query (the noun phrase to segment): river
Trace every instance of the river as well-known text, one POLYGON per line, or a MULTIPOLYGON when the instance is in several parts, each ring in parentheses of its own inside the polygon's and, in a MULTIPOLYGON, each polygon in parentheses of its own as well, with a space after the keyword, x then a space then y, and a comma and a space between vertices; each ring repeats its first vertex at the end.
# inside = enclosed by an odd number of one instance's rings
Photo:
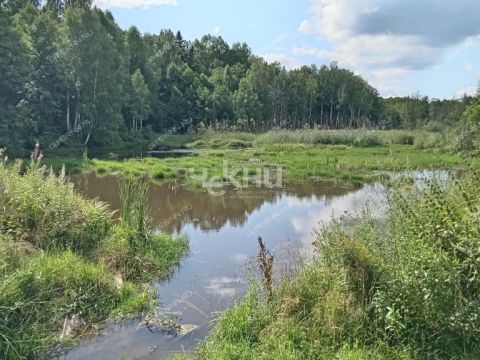
MULTIPOLYGON (((157 313, 175 318, 179 323, 195 325, 197 329, 187 335, 176 337, 150 331, 139 318, 111 325, 97 335, 83 340, 66 354, 65 358, 70 360, 89 359, 93 360, 120 359, 165 359, 176 353, 189 353, 206 337, 219 313, 242 298, 248 286, 248 276, 251 272, 253 260, 258 251, 257 237, 261 236, 275 257, 276 272, 291 271, 313 254, 314 228, 346 214, 361 210, 367 202, 376 204, 371 208, 381 212, 382 185, 367 185, 355 189, 329 184, 302 183, 279 189, 256 188, 239 191, 229 190, 222 196, 214 196, 201 189, 189 189, 180 185, 164 184, 151 184, 149 195, 149 204, 152 220, 150 225, 163 231, 186 234, 190 240, 190 252, 169 280, 156 283, 159 295, 157 313)), ((114 211, 120 208, 117 179, 112 176, 99 177, 91 174, 73 177, 74 185, 89 198, 97 198, 107 203, 114 211)))

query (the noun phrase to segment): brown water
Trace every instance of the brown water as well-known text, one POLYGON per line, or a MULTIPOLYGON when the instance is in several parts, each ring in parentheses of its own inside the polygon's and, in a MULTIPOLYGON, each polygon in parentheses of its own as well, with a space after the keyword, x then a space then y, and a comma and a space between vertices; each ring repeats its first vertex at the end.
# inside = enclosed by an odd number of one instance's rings
MULTIPOLYGON (((313 230, 321 221, 326 222, 345 213, 360 209, 368 202, 379 203, 383 193, 382 187, 378 185, 369 185, 354 190, 337 186, 305 183, 280 189, 254 189, 242 191, 227 191, 223 197, 213 196, 200 189, 192 190, 179 186, 151 184, 149 202, 153 226, 168 232, 183 233, 190 238, 190 255, 183 260, 179 269, 170 280, 158 283, 159 297, 157 312, 164 315, 175 315, 180 323, 197 325, 198 329, 183 337, 170 337, 149 331, 142 323, 142 319, 137 319, 110 326, 99 335, 84 341, 66 354, 66 359, 164 359, 175 353, 188 353, 206 336, 217 313, 230 306, 244 295, 247 288, 247 263, 258 251, 257 236, 261 236, 276 257, 277 264, 293 264, 312 253, 313 230)), ((118 209, 120 205, 117 193, 118 187, 115 177, 99 177, 88 175, 73 178, 77 188, 91 198, 97 198, 110 204, 112 209, 118 209)))

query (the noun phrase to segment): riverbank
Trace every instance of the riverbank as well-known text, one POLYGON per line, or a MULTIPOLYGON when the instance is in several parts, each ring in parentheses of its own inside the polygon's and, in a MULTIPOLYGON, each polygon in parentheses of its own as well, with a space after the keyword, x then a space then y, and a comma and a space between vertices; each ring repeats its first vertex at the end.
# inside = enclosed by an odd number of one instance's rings
POLYGON ((21 172, 21 163, 0 165, 0 272, 0 308, 2 312, 0 319, 0 351, 7 359, 40 358, 59 347, 68 346, 77 335, 87 333, 112 320, 138 315, 149 310, 155 301, 155 290, 144 283, 153 278, 165 278, 188 249, 188 243, 185 237, 156 233, 148 229, 148 214, 142 189, 129 187, 123 194, 129 201, 123 201, 123 214, 119 221, 113 220, 113 213, 101 202, 85 199, 76 192, 63 173, 57 176, 47 171, 36 158, 21 172))
POLYGON ((190 149, 193 153, 176 154, 162 159, 156 158, 149 147, 137 149, 129 159, 110 152, 104 156, 65 157, 60 154, 47 154, 46 163, 59 170, 64 163, 69 173, 74 173, 94 171, 98 174, 120 174, 138 176, 147 173, 151 179, 159 181, 181 181, 192 187, 199 187, 210 181, 230 183, 237 182, 251 184, 264 180, 265 175, 278 174, 280 168, 283 184, 308 180, 319 181, 333 181, 352 186, 378 180, 384 172, 424 169, 446 169, 467 168, 472 162, 449 152, 447 137, 441 133, 421 131, 403 131, 399 130, 383 131, 355 130, 273 130, 262 134, 206 131, 188 135, 173 135, 151 142, 162 149, 170 149, 173 145, 181 149, 190 149))
POLYGON ((260 273, 261 281, 253 283, 245 300, 223 314, 212 333, 198 350, 194 358, 199 359, 341 359, 475 359, 479 354, 480 326, 480 284, 478 255, 480 182, 477 174, 469 174, 460 179, 454 179, 444 184, 432 179, 418 189, 408 184, 398 184, 391 195, 390 208, 383 221, 371 216, 369 211, 365 211, 359 216, 348 216, 318 230, 315 244, 322 256, 296 273, 289 274, 273 285, 268 270, 268 256, 258 256, 263 269, 260 273))

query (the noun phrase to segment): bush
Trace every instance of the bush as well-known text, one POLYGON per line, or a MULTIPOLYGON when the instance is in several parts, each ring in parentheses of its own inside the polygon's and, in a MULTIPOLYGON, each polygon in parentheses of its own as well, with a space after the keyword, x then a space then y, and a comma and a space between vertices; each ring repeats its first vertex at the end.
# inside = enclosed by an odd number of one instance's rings
POLYGON ((384 326, 388 337, 398 342, 407 342, 414 343, 431 355, 449 357, 459 354, 472 354, 479 351, 480 330, 480 264, 478 260, 478 247, 480 235, 479 211, 477 204, 480 199, 480 182, 476 174, 457 181, 451 181, 447 186, 437 181, 431 181, 425 186, 407 193, 395 193, 390 219, 391 232, 390 237, 396 244, 396 256, 389 259, 386 278, 375 299, 377 309, 380 318, 385 320, 384 326))

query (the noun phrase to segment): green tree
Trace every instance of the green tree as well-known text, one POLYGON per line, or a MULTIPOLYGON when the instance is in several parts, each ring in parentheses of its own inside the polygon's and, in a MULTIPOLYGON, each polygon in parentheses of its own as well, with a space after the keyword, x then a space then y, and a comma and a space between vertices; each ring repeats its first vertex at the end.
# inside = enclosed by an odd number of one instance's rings
POLYGON ((141 131, 143 128, 145 120, 151 115, 151 111, 150 100, 151 96, 140 69, 137 69, 133 74, 131 78, 132 91, 129 102, 129 111, 131 116, 130 129, 133 131, 141 131))
POLYGON ((67 130, 74 130, 83 145, 87 145, 92 139, 94 143, 101 144, 111 143, 119 140, 119 131, 123 123, 121 109, 124 102, 125 67, 118 47, 111 35, 102 24, 98 13, 82 7, 73 6, 66 9, 62 30, 62 41, 60 55, 62 59, 65 78, 67 83, 66 92, 66 109, 65 113, 67 130))
POLYGON ((30 71, 30 67, 28 61, 28 49, 17 30, 12 26, 11 19, 5 11, 0 8, 0 106, 0 146, 5 146, 9 147, 22 145, 29 140, 28 133, 25 133, 26 104, 26 84, 28 84, 28 75, 30 71))

